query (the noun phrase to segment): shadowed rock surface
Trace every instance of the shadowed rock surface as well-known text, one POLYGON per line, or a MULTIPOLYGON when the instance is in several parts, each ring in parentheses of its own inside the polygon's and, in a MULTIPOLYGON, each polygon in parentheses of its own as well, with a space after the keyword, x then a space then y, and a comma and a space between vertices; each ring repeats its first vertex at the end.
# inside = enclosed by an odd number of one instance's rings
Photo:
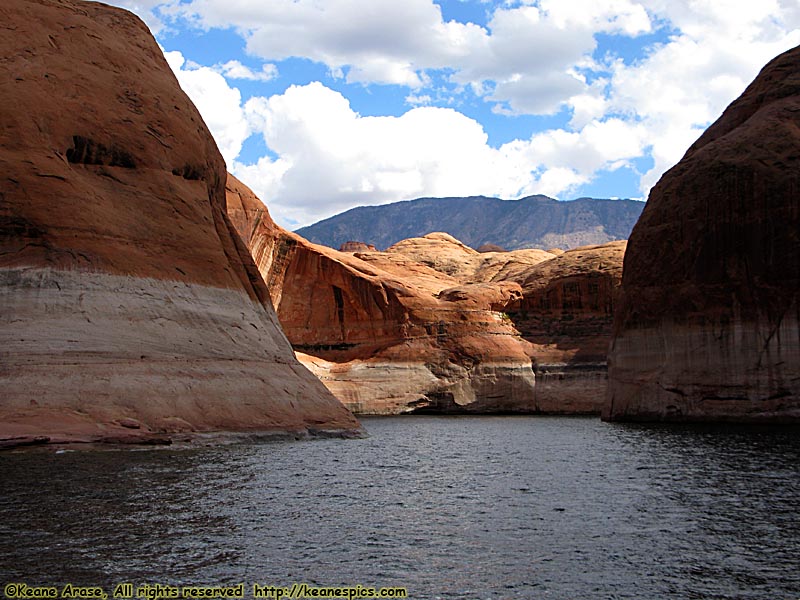
POLYGON ((624 242, 556 254, 540 250, 478 253, 447 234, 437 233, 401 241, 386 251, 343 253, 312 243, 273 224, 265 207, 245 185, 228 176, 228 213, 250 249, 269 287, 281 322, 298 355, 347 406, 360 413, 437 412, 502 412, 599 413, 605 394, 605 350, 611 330, 611 291, 619 281, 624 242), (543 312, 538 310, 539 296, 551 297, 559 305, 543 312), (573 320, 559 329, 555 322, 562 319, 573 320), (578 291, 562 291, 575 283, 578 291))
POLYGON ((546 249, 556 247, 566 249, 627 239, 644 206, 643 202, 631 200, 583 199, 568 201, 559 201, 540 195, 511 201, 485 197, 449 198, 426 198, 377 206, 355 208, 312 225, 299 229, 295 232, 312 242, 336 248, 349 240, 360 240, 383 250, 404 239, 424 236, 432 232, 445 232, 473 249, 489 243, 510 250, 529 248, 546 249))
POLYGON ((127 11, 95 3, 66 0, 5 0, 0 7, 0 67, 4 81, 0 92, 0 229, 0 438, 95 441, 140 441, 155 434, 176 431, 261 429, 268 430, 353 429, 358 423, 295 358, 271 307, 269 294, 250 255, 226 216, 224 162, 198 112, 182 91, 145 24, 127 11))
POLYGON ((483 244, 475 249, 479 252, 504 252, 508 250, 499 246, 495 244, 489 243, 485 243, 487 244, 483 244))
POLYGON ((621 281, 626 241, 618 241, 596 246, 588 246, 563 252, 555 258, 529 268, 519 274, 511 273, 521 283, 523 298, 505 310, 526 341, 532 344, 538 399, 540 406, 557 406, 572 412, 596 412, 605 402, 607 375, 607 350, 613 327, 613 300, 621 281))
POLYGON ((631 236, 625 260, 622 293, 615 321, 615 335, 610 356, 610 387, 604 418, 618 420, 673 420, 797 421, 800 417, 800 341, 798 293, 800 284, 800 51, 797 47, 771 61, 737 101, 691 146, 681 161, 664 175, 652 191, 646 208, 631 236))

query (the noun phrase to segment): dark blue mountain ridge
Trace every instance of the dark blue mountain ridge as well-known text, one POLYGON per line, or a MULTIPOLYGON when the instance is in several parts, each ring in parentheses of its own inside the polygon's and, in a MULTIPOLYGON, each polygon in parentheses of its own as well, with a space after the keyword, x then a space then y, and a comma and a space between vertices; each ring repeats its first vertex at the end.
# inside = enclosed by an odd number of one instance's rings
POLYGON ((434 232, 446 232, 474 249, 486 244, 494 244, 509 250, 525 248, 570 248, 628 238, 645 205, 643 201, 583 198, 567 201, 559 201, 543 195, 533 195, 515 201, 482 196, 433 198, 424 198, 381 205, 357 207, 295 231, 312 242, 336 248, 348 241, 360 241, 384 249, 401 240, 434 232))

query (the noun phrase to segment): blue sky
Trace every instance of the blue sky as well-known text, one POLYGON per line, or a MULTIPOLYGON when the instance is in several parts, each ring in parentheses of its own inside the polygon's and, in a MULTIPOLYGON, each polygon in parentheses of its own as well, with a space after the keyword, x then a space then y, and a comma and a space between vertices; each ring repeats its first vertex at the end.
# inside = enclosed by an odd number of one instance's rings
POLYGON ((800 3, 794 0, 508 0, 113 0, 139 14, 152 29, 180 83, 198 107, 224 155, 229 169, 258 193, 278 223, 293 230, 355 206, 432 196, 488 195, 511 199, 541 192, 556 198, 597 197, 645 198, 651 186, 774 56, 800 43, 800 3))

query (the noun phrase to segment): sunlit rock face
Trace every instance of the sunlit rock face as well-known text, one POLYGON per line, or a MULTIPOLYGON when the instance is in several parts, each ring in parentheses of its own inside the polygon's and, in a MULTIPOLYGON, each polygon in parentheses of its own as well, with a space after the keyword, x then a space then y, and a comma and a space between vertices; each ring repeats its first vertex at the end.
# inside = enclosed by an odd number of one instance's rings
POLYGON ((232 429, 350 429, 358 426, 354 418, 295 358, 272 309, 269 294, 248 251, 226 215, 225 164, 197 110, 181 90, 152 35, 138 18, 123 10, 96 3, 65 0, 5 0, 0 6, 0 67, 2 71, 0 133, 0 437, 43 435, 55 440, 133 440, 161 432, 232 429))
POLYGON ((402 241, 383 252, 367 251, 344 253, 311 243, 274 225, 263 205, 248 188, 229 175, 228 184, 228 211, 269 286, 281 322, 299 357, 349 408, 360 413, 382 414, 417 411, 446 412, 500 412, 599 413, 605 394, 605 351, 611 331, 611 292, 619 282, 624 242, 556 254, 540 250, 478 253, 447 234, 437 233, 402 241), (540 297, 554 297, 552 309, 540 309, 540 297), (578 282, 577 302, 570 286, 578 282))
POLYGON ((515 284, 471 291, 464 299, 447 298, 448 290, 460 286, 460 281, 403 255, 374 252, 345 253, 311 243, 274 225, 261 201, 231 175, 228 180, 228 206, 234 223, 250 249, 264 278, 270 285, 273 301, 286 334, 302 360, 346 406, 360 413, 388 414, 428 409, 443 412, 535 411, 532 364, 511 323, 499 311, 509 299, 520 297, 520 287, 515 284))
POLYGON ((604 418, 616 420, 673 420, 796 421, 800 418, 800 342, 798 293, 800 285, 800 48, 784 53, 766 65, 757 78, 687 152, 683 159, 662 177, 652 191, 647 206, 629 241, 610 357, 610 383, 604 418))

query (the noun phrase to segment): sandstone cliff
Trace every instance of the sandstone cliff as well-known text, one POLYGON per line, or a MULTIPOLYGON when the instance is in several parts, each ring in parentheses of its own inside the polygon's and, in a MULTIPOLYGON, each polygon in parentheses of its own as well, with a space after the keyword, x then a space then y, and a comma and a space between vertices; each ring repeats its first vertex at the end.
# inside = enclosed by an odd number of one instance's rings
POLYGON ((519 274, 512 270, 510 276, 521 279, 523 299, 505 309, 515 326, 531 345, 530 354, 534 360, 538 406, 546 412, 598 412, 605 402, 607 375, 607 351, 613 324, 613 300, 621 281, 626 241, 617 241, 597 246, 588 246, 563 252, 555 258, 531 267, 519 274))
POLYGON ((476 295, 491 299, 492 293, 501 295, 492 301, 492 308, 503 312, 526 342, 524 351, 530 356, 536 377, 535 406, 537 411, 553 413, 586 413, 599 412, 605 400, 607 371, 606 354, 612 331, 614 294, 620 283, 626 242, 619 241, 597 246, 587 246, 567 251, 524 250, 478 253, 447 234, 436 233, 402 241, 386 250, 389 257, 400 253, 458 279, 463 284, 440 293, 439 297, 469 302, 476 295), (506 286, 519 284, 513 296, 501 294, 506 286))
POLYGON ((605 393, 605 352, 611 328, 611 291, 619 281, 624 243, 572 251, 561 256, 540 250, 478 253, 447 234, 435 233, 399 242, 386 251, 344 253, 311 243, 274 225, 261 201, 231 175, 228 180, 228 211, 268 282, 281 323, 300 357, 347 406, 360 413, 393 413, 413 411, 464 412, 599 412, 605 393), (559 306, 540 311, 539 296, 553 297, 559 306), (557 326, 559 319, 573 319, 569 325, 557 326), (561 291, 574 284, 578 291, 561 291), (542 386, 533 374, 540 373, 542 386))
POLYGON ((646 208, 631 236, 625 261, 621 301, 617 310, 611 355, 610 384, 604 418, 619 420, 704 420, 779 421, 800 419, 800 342, 798 294, 800 283, 800 47, 771 60, 738 100, 691 146, 681 161, 664 175, 652 191, 646 208))
POLYGON ((349 408, 362 413, 383 414, 428 409, 447 412, 529 411, 533 406, 533 373, 513 326, 491 307, 489 298, 461 302, 437 298, 442 291, 458 285, 459 281, 406 257, 374 252, 348 254, 311 243, 274 225, 262 203, 246 187, 229 175, 228 204, 232 220, 250 248, 265 280, 270 283, 272 298, 286 334, 304 361, 349 408))
POLYGON ((199 114, 181 89, 146 26, 130 13, 100 4, 67 0, 7 0, 0 5, 0 68, 3 78, 0 97, 0 301, 0 437, 44 435, 54 440, 142 439, 154 432, 232 429, 352 429, 358 423, 295 358, 272 309, 268 290, 226 214, 225 165, 199 114))

